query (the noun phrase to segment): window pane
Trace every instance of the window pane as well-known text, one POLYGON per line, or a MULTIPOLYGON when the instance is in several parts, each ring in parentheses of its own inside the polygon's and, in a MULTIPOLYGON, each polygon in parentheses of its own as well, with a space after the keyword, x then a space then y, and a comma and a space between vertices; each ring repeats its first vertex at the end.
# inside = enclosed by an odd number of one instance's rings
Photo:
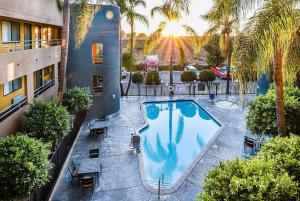
POLYGON ((10 42, 11 40, 11 24, 10 22, 2 21, 2 42, 10 42))
POLYGON ((13 91, 15 91, 21 88, 21 78, 19 78, 13 81, 13 91))
POLYGON ((4 95, 7 95, 13 91, 12 88, 12 82, 8 82, 4 84, 4 95))
POLYGON ((13 22, 12 25, 12 35, 11 33, 12 37, 12 41, 20 41, 20 27, 19 23, 17 23, 13 22))
POLYGON ((103 76, 98 75, 94 75, 93 78, 93 91, 95 95, 101 94, 103 91, 103 76))
POLYGON ((93 63, 96 64, 103 64, 103 44, 99 43, 94 43, 92 47, 92 51, 93 63))

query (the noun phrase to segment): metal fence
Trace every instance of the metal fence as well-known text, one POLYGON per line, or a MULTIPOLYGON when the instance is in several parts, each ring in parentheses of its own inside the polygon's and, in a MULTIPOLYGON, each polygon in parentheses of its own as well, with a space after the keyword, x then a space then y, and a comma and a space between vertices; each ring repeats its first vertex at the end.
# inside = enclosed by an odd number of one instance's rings
MULTIPOLYGON (((170 90, 173 90, 174 95, 180 96, 181 95, 209 95, 209 91, 207 87, 204 83, 199 82, 190 84, 182 83, 175 83, 171 88, 168 84, 154 85, 137 85, 132 83, 128 92, 128 96, 167 96, 170 94, 170 90)), ((211 87, 210 92, 217 95, 222 95, 226 94, 227 82, 214 82, 211 87)), ((257 86, 256 82, 249 82, 243 94, 256 94, 257 90, 257 86)), ((235 82, 230 82, 229 93, 232 95, 236 95, 240 94, 240 88, 239 83, 235 82)), ((129 83, 123 83, 123 87, 124 91, 125 91, 129 83)))
POLYGON ((44 201, 48 200, 55 185, 57 179, 59 175, 65 161, 73 144, 75 140, 79 130, 86 116, 86 112, 81 112, 74 119, 71 132, 66 136, 63 138, 54 154, 51 156, 50 160, 53 164, 53 168, 51 169, 49 173, 50 179, 48 183, 44 186, 35 190, 35 191, 31 196, 30 198, 26 199, 26 201, 44 201))

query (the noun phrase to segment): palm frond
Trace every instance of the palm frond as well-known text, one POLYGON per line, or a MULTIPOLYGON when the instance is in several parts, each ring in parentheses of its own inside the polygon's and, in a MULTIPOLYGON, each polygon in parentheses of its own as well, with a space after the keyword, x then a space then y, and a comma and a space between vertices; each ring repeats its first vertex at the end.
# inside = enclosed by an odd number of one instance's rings
POLYGON ((167 24, 166 22, 161 22, 158 29, 151 34, 150 35, 147 39, 147 40, 144 47, 144 52, 146 55, 150 53, 152 50, 154 46, 159 40, 162 36, 162 33, 165 28, 167 24))

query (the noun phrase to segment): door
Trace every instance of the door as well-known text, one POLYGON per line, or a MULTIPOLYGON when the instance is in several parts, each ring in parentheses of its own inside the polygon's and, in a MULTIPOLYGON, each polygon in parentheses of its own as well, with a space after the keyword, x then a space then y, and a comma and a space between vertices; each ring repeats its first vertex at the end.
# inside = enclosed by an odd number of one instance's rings
POLYGON ((32 49, 32 36, 31 25, 29 24, 25 24, 24 29, 25 29, 24 32, 24 47, 25 51, 27 49, 32 49))
POLYGON ((42 70, 40 70, 36 72, 36 89, 38 89, 43 86, 42 79, 42 70))

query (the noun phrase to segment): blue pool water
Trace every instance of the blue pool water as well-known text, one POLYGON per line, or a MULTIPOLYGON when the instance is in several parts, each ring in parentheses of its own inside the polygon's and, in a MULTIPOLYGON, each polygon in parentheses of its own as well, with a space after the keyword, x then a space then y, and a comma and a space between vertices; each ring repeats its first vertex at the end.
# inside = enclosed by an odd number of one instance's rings
POLYGON ((164 183, 169 184, 171 187, 178 180, 220 128, 222 126, 215 120, 202 108, 195 101, 171 101, 169 102, 153 102, 145 103, 146 113, 146 117, 148 120, 149 126, 140 131, 141 141, 141 149, 143 156, 144 168, 146 179, 151 186, 157 187, 156 183, 163 172, 164 176, 164 183))

